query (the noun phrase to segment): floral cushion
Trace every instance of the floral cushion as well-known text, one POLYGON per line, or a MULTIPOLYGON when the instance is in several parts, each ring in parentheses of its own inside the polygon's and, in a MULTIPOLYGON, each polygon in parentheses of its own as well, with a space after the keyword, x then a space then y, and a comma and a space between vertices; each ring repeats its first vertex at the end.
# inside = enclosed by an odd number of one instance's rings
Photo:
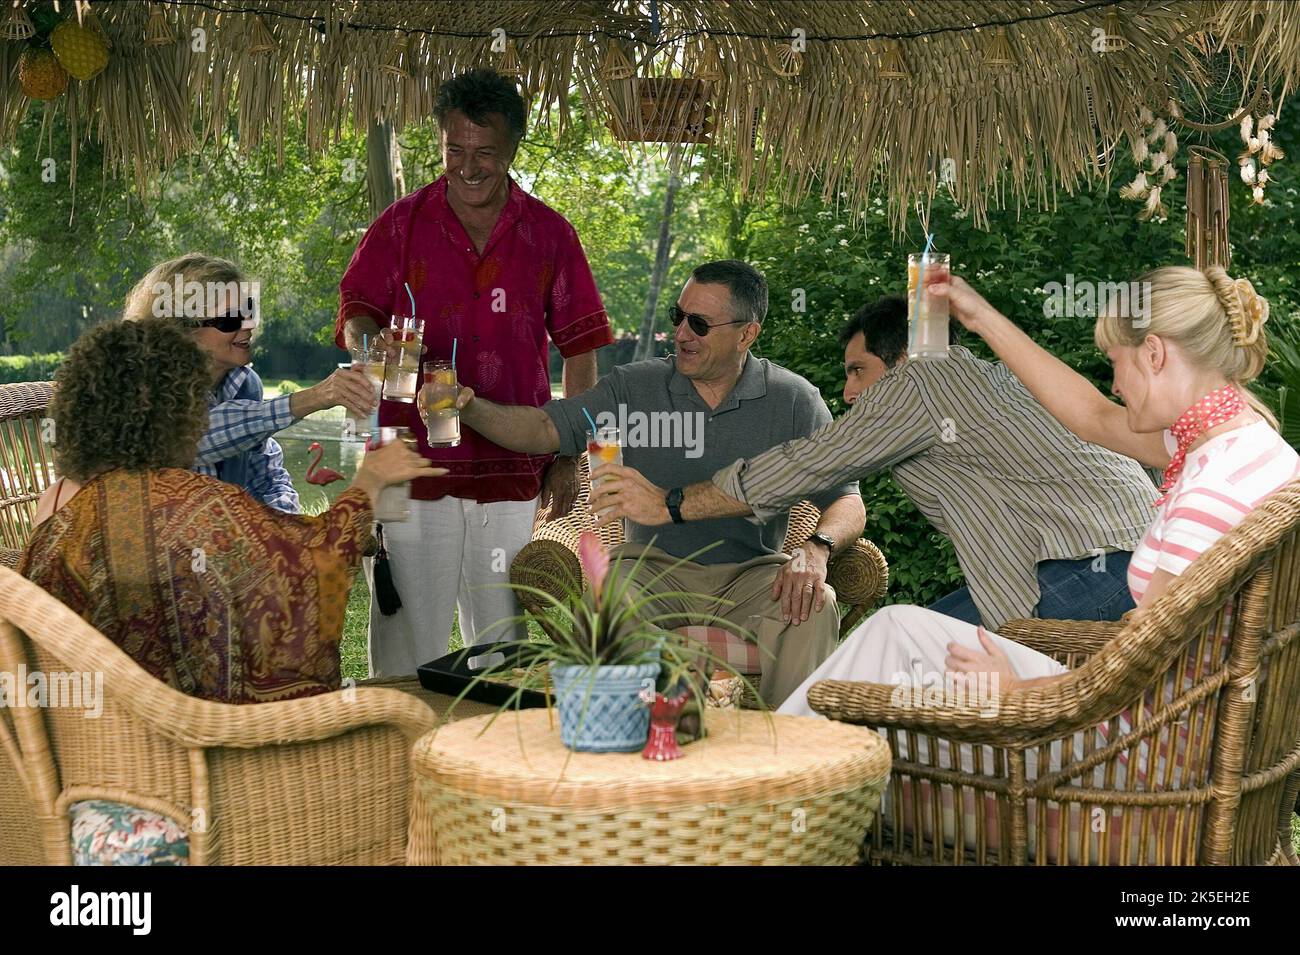
POLYGON ((188 833, 172 819, 154 812, 119 803, 97 800, 74 803, 70 808, 74 865, 80 866, 189 865, 188 833))

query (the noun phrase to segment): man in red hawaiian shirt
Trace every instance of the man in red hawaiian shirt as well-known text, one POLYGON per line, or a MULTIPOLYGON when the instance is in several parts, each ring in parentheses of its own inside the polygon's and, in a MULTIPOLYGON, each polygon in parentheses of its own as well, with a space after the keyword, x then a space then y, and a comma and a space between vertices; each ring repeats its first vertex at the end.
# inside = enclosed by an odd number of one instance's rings
MULTIPOLYGON (((424 319, 424 359, 450 359, 455 339, 458 381, 499 403, 539 406, 550 400, 548 336, 564 357, 563 394, 573 396, 596 384, 596 349, 613 342, 608 320, 578 236, 570 222, 513 183, 508 171, 525 130, 526 107, 511 81, 490 71, 472 71, 452 79, 441 87, 434 110, 442 133, 445 175, 387 208, 364 235, 341 282, 335 342, 348 347, 387 328, 391 315, 411 312, 405 284, 414 295, 416 317, 424 319)), ((529 538, 540 496, 549 499, 551 518, 568 512, 577 493, 577 460, 510 452, 465 427, 458 447, 430 449, 415 405, 383 400, 379 411, 381 425, 406 425, 418 437, 422 453, 449 474, 413 482, 410 519, 384 525, 384 542, 402 610, 383 616, 372 599, 369 656, 373 676, 405 675, 446 652, 455 606, 465 644, 523 637, 523 627, 492 626, 520 611, 507 584, 509 564, 529 538)))

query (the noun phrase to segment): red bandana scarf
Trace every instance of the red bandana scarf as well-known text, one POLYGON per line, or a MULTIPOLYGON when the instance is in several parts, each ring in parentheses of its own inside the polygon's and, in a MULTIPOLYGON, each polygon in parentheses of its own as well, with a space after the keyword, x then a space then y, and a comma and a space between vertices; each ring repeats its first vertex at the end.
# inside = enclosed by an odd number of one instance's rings
POLYGON ((1178 445, 1165 472, 1160 496, 1155 502, 1156 507, 1161 505, 1168 499, 1168 492, 1177 481, 1184 467, 1187 452, 1196 439, 1210 429, 1231 420, 1246 408, 1246 402, 1236 385, 1229 384, 1205 396, 1180 416, 1169 429, 1178 445))

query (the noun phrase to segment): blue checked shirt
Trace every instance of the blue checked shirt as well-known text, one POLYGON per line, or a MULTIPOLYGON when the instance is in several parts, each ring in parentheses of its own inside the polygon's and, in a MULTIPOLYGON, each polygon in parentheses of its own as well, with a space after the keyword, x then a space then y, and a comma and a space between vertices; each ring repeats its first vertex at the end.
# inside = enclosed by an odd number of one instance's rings
POLYGON ((199 452, 193 470, 243 487, 253 496, 274 509, 290 513, 300 513, 299 499, 283 461, 283 450, 271 436, 294 422, 288 395, 263 402, 263 386, 257 374, 248 366, 229 371, 209 399, 209 426, 199 443, 199 452))

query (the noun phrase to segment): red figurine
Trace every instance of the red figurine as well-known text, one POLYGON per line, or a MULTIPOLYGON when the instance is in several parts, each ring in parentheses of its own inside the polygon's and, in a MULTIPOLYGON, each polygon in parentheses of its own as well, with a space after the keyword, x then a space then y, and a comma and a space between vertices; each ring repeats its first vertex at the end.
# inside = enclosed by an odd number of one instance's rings
MULTIPOLYGON (((672 760, 685 755, 677 743, 676 734, 677 723, 689 696, 689 690, 684 688, 677 697, 667 698, 661 693, 654 693, 654 700, 650 705, 650 728, 646 746, 642 752, 643 758, 661 761, 672 760)), ((649 701, 650 691, 645 690, 643 698, 649 701)))
POLYGON ((317 485, 326 485, 344 478, 342 474, 328 467, 318 467, 323 455, 323 447, 317 442, 313 442, 308 450, 315 453, 310 462, 306 474, 306 480, 310 483, 317 485))

